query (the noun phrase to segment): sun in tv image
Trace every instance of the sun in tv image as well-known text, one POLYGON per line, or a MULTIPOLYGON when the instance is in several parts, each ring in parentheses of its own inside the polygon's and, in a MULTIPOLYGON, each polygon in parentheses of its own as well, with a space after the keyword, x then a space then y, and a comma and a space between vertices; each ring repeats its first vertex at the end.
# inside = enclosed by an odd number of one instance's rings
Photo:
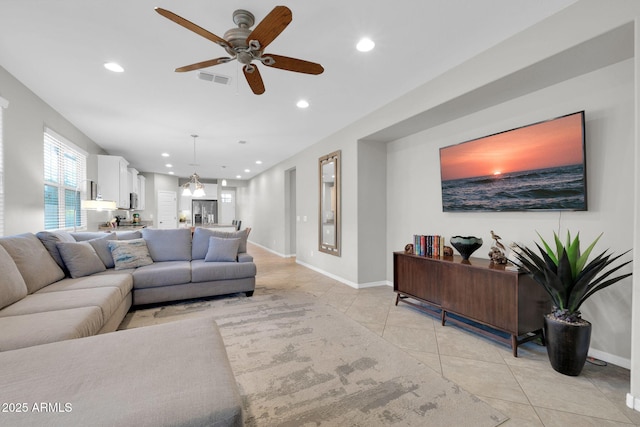
POLYGON ((446 147, 440 148, 440 158, 443 211, 512 211, 535 210, 586 210, 586 182, 584 122, 584 111, 446 147))

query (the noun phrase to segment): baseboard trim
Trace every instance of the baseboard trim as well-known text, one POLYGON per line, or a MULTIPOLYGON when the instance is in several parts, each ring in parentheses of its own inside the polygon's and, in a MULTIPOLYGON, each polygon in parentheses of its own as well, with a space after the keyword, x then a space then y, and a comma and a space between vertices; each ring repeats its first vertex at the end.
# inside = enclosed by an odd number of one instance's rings
POLYGON ((278 252, 272 249, 262 245, 250 240, 248 240, 248 243, 252 243, 251 244, 259 247, 271 253, 281 257, 283 258, 287 258, 295 256, 296 255, 286 255, 278 252))
POLYGON ((296 260, 296 263, 340 282, 349 286, 355 289, 361 289, 375 287, 379 286, 388 285, 388 281, 371 282, 360 284, 351 281, 344 278, 328 272, 314 266, 298 260, 296 260))
POLYGON ((588 355, 591 357, 622 367, 626 369, 631 369, 631 363, 630 359, 625 358, 608 353, 599 350, 593 349, 589 349, 588 355))
POLYGON ((627 407, 628 407, 636 411, 640 412, 640 398, 636 398, 628 392, 626 396, 626 401, 627 407))
MULTIPOLYGON (((361 289, 382 286, 393 286, 393 283, 387 280, 382 281, 370 282, 360 284, 353 282, 341 277, 318 268, 312 265, 296 260, 296 263, 340 282, 356 289, 361 289)), ((288 255, 277 252, 272 249, 250 240, 248 240, 249 243, 283 258, 297 257, 294 253, 288 255)))

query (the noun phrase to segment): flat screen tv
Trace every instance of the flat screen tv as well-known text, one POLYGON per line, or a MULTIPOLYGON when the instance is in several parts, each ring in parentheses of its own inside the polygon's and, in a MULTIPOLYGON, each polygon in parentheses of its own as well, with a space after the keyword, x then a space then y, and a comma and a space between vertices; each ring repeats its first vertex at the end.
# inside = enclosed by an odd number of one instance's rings
POLYGON ((440 149, 440 162, 443 212, 488 211, 559 211, 563 210, 580 211, 587 209, 584 110, 575 113, 449 146, 440 149))

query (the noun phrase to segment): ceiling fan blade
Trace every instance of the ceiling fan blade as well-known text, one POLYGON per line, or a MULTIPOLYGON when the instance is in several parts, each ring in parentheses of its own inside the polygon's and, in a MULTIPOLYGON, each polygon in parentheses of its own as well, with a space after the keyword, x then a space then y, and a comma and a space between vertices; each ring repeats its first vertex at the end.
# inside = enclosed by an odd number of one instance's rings
POLYGON ((324 69, 320 64, 294 58, 270 54, 262 54, 263 64, 275 68, 302 73, 317 75, 323 73, 324 69), (267 59, 272 57, 273 62, 267 59))
POLYGON ((187 20, 172 12, 162 8, 156 7, 156 12, 168 19, 205 38, 225 48, 230 47, 226 40, 191 22, 192 21, 187 20))
POLYGON ((285 6, 276 6, 254 29, 247 38, 247 43, 254 39, 260 43, 260 49, 262 50, 272 42, 288 25, 292 20, 292 13, 290 9, 285 6))
POLYGON ((257 67, 251 64, 252 65, 246 65, 242 68, 247 81, 252 90, 254 94, 259 95, 264 94, 265 90, 264 84, 259 71, 257 67))
POLYGON ((225 57, 217 58, 185 66, 181 67, 175 69, 176 72, 184 72, 196 70, 213 66, 228 62, 235 58, 225 57))

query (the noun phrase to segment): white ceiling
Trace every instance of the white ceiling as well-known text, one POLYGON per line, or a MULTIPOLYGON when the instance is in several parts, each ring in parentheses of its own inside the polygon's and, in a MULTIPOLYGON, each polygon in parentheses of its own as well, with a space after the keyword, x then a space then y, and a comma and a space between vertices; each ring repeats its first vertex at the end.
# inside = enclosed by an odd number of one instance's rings
POLYGON ((112 155, 122 155, 139 171, 166 173, 172 169, 178 177, 186 177, 196 170, 202 178, 248 179, 291 156, 469 58, 575 2, 571 0, 326 0, 322 1, 212 0, 0 0, 0 65, 112 155), (174 68, 226 55, 221 47, 157 14, 153 7, 163 7, 222 37, 225 31, 233 27, 232 12, 240 8, 252 11, 258 23, 275 5, 284 3, 293 11, 293 21, 268 48, 267 52, 318 62, 326 69, 319 77, 259 66, 267 92, 257 97, 250 90, 236 61, 203 70, 232 78, 229 86, 197 79, 197 72, 175 73, 174 68), (367 54, 356 51, 355 44, 362 35, 374 39, 377 48, 367 54), (118 75, 103 68, 103 62, 116 61, 126 69, 118 75), (311 107, 302 111, 294 105, 301 97, 309 101, 311 107), (194 167, 192 134, 198 134, 196 149, 198 166, 194 167), (163 151, 172 155, 168 160, 160 156, 163 151))

